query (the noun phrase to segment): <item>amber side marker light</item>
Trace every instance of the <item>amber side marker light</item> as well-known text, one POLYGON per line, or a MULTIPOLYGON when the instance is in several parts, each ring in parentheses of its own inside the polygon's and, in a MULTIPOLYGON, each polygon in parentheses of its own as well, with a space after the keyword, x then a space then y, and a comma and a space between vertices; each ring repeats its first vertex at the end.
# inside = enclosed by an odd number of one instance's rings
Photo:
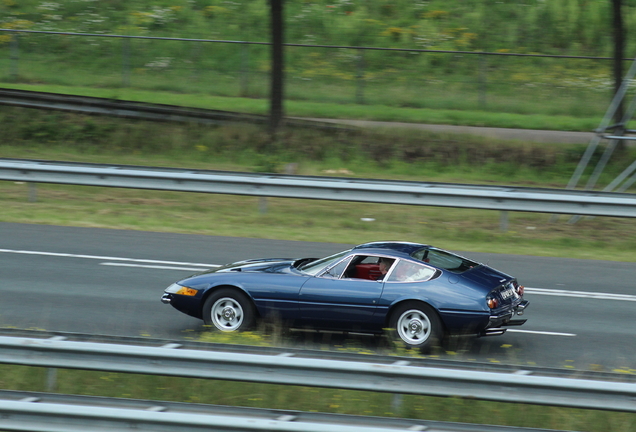
POLYGON ((198 290, 186 287, 182 287, 182 288, 178 290, 176 294, 184 295, 187 296, 195 296, 198 292, 198 290))

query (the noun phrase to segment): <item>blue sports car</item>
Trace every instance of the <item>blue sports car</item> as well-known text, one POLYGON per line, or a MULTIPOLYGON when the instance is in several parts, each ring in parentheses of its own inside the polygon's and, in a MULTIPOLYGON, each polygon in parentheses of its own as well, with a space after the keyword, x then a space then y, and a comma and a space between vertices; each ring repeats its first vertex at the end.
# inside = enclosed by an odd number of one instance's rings
POLYGON ((437 343, 447 334, 497 335, 505 333, 505 327, 524 324, 525 319, 514 319, 516 315, 522 315, 529 302, 523 299, 524 288, 515 278, 487 266, 447 251, 428 245, 406 242, 372 242, 323 258, 246 260, 229 264, 188 277, 169 286, 160 300, 182 312, 199 319, 221 331, 238 331, 248 329, 259 319, 275 317, 293 327, 382 334, 388 329, 394 339, 414 348, 426 349, 437 343))

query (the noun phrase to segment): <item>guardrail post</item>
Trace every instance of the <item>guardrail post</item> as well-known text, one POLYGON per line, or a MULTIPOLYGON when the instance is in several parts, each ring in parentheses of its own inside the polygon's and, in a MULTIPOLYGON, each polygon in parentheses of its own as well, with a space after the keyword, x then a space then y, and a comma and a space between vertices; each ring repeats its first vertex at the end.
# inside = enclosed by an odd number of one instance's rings
POLYGON ((46 387, 48 392, 52 392, 56 390, 57 386, 57 368, 48 368, 47 371, 47 378, 46 387))
POLYGON ((37 200, 37 184, 29 181, 28 186, 29 191, 28 196, 29 196, 28 201, 31 202, 36 202, 37 200))
POLYGON ((122 85, 127 88, 130 84, 130 39, 125 37, 122 42, 122 85))
POLYGON ((501 211, 500 214, 500 230, 505 233, 508 229, 508 221, 509 223, 508 216, 508 211, 501 211))
POLYGON ((18 71, 19 49, 19 32, 11 32, 11 39, 10 46, 11 44, 10 53, 10 76, 13 82, 18 80, 18 71))
POLYGON ((403 395, 399 393, 397 393, 393 395, 391 406, 392 408, 392 412, 397 414, 401 412, 402 405, 403 399, 403 395))
POLYGON ((259 213, 261 214, 265 214, 267 213, 268 203, 267 197, 260 197, 259 200, 259 213))
POLYGON ((360 104, 364 104, 364 49, 358 49, 357 63, 357 67, 356 84, 357 82, 356 91, 356 103, 360 104))

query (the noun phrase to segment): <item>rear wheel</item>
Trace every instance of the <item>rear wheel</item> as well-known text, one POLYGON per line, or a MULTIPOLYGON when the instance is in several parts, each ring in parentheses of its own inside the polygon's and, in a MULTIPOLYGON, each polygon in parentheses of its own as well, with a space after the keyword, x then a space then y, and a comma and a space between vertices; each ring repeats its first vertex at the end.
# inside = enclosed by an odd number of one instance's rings
POLYGON ((251 327, 254 321, 254 308, 251 302, 247 296, 238 290, 234 289, 224 288, 215 292, 208 297, 204 304, 202 313, 205 324, 214 326, 218 330, 226 332, 239 331, 243 331, 251 327))
POLYGON ((434 309, 423 303, 410 302, 399 306, 391 313, 390 324, 391 331, 394 340, 399 341, 408 347, 419 349, 424 351, 429 349, 433 346, 439 344, 443 335, 441 320, 434 309))

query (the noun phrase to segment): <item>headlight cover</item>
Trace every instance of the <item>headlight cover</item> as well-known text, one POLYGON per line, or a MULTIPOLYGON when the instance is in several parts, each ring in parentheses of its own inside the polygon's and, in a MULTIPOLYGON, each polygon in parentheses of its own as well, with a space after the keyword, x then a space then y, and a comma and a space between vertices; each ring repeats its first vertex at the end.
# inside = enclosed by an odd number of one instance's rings
POLYGON ((195 296, 198 292, 198 290, 194 289, 174 283, 167 288, 166 288, 165 292, 168 293, 189 296, 195 296))

